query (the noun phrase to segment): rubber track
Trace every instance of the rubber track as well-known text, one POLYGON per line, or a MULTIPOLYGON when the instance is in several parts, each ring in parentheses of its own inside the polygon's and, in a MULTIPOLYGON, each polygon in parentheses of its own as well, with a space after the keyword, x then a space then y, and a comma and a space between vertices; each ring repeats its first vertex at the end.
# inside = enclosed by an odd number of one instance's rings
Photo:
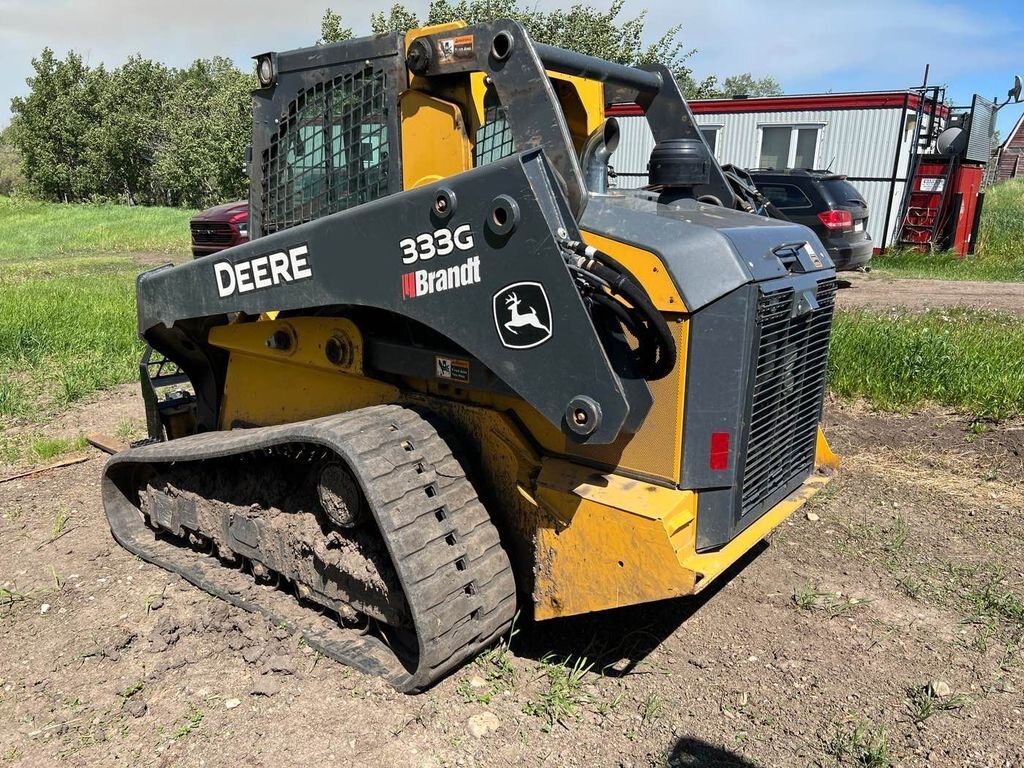
POLYGON ((384 678, 400 692, 418 692, 473 657, 510 628, 515 610, 515 586, 509 561, 497 532, 458 460, 437 428, 412 409, 385 404, 320 419, 279 426, 209 433, 130 449, 114 455, 106 465, 102 484, 103 502, 114 538, 129 551, 248 611, 258 612, 301 633, 311 646, 337 661, 384 678), (384 641, 372 635, 344 628, 277 589, 256 584, 251 577, 223 565, 218 559, 156 536, 139 510, 137 492, 149 471, 168 463, 209 461, 233 455, 273 449, 292 443, 314 444, 328 448, 346 462, 361 485, 387 546, 411 612, 420 653, 414 669, 407 669, 384 641))

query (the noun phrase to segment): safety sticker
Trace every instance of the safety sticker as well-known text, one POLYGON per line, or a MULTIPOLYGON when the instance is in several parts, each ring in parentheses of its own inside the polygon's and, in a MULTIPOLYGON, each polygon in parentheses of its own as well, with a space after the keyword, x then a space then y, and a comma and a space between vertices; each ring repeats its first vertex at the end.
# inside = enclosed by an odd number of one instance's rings
POLYGON ((474 42, 474 37, 471 33, 470 35, 463 35, 439 40, 438 44, 440 64, 451 64, 458 60, 464 60, 473 58, 474 42))
POLYGON ((437 378, 446 379, 461 382, 469 382, 470 374, 470 364, 468 360, 438 356, 435 356, 435 373, 437 378))

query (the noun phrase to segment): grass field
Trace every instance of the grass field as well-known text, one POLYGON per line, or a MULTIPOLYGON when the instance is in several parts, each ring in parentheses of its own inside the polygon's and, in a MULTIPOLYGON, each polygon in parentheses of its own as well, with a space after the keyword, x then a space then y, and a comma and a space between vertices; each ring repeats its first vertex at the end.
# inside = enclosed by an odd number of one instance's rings
POLYGON ((98 390, 135 379, 141 346, 136 334, 134 280, 141 268, 133 257, 139 253, 159 253, 184 257, 188 247, 188 223, 192 210, 57 204, 0 198, 0 419, 10 422, 11 418, 38 419, 98 390))
POLYGON ((189 243, 188 221, 195 211, 172 208, 153 208, 110 205, 65 205, 4 197, 0 197, 0 261, 45 258, 75 254, 102 254, 150 252, 164 253, 185 252, 189 243))
POLYGON ((977 253, 962 260, 948 254, 930 254, 907 251, 890 253, 874 258, 873 267, 891 276, 940 279, 1024 282, 1024 180, 1011 180, 990 188, 986 193, 977 253))
POLYGON ((839 312, 836 317, 830 352, 829 377, 831 391, 841 396, 865 398, 871 404, 884 410, 914 408, 928 402, 940 403, 979 419, 999 419, 1024 414, 1024 321, 1014 317, 960 309, 910 314, 903 313, 839 312))

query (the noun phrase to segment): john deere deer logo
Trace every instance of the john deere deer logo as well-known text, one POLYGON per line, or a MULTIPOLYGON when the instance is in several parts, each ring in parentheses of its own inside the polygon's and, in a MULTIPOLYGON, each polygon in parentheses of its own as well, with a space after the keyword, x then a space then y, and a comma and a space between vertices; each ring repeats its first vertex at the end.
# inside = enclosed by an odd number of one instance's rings
POLYGON ((493 296, 495 325, 500 339, 505 347, 513 349, 525 349, 538 346, 548 340, 552 334, 551 309, 545 292, 541 283, 531 282, 523 282, 507 286, 493 296))

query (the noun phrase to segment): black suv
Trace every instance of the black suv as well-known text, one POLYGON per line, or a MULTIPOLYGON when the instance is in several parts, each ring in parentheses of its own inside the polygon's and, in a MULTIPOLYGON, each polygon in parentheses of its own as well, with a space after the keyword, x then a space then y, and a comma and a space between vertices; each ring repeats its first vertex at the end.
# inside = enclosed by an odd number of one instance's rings
POLYGON ((873 254, 873 244, 867 231, 868 208, 861 195, 843 176, 824 171, 812 170, 791 170, 751 169, 749 173, 760 192, 791 221, 807 226, 820 236, 838 270, 850 270, 867 265, 873 254))

